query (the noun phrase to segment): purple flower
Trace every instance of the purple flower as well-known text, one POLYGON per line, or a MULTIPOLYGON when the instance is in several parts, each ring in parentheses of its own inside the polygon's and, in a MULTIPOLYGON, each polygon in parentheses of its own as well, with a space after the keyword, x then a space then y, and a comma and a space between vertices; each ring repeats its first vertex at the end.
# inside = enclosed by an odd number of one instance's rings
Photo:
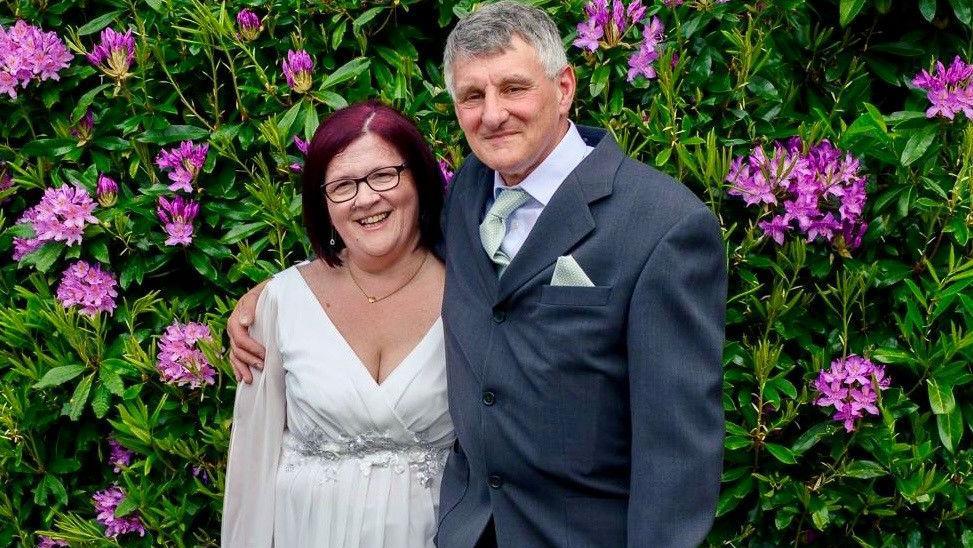
POLYGON ((46 536, 40 535, 38 541, 37 548, 58 548, 67 547, 70 545, 68 543, 61 540, 55 539, 46 536))
POLYGON ((82 312, 92 317, 102 311, 112 313, 116 306, 114 298, 118 296, 115 276, 109 272, 102 270, 98 264, 90 264, 84 261, 77 261, 68 267, 62 275, 61 282, 57 290, 57 298, 65 308, 80 306, 82 312))
POLYGON ((19 222, 31 224, 36 236, 29 238, 14 238, 15 248, 14 259, 19 261, 23 256, 35 250, 48 241, 64 241, 68 246, 81 243, 84 228, 88 224, 98 223, 98 219, 92 215, 96 205, 85 188, 65 184, 56 189, 48 188, 38 204, 26 210, 19 222))
POLYGON ((282 61, 282 69, 288 85, 297 93, 304 93, 308 91, 313 83, 312 78, 313 78, 312 71, 314 64, 308 53, 304 50, 289 50, 286 59, 282 61))
MULTIPOLYGON (((13 179, 4 162, 0 162, 0 192, 13 188, 13 179)), ((9 197, 7 198, 0 198, 0 205, 1 205, 8 201, 9 197)))
POLYGON ((183 141, 176 147, 160 151, 155 160, 156 164, 160 169, 169 170, 168 177, 172 182, 168 188, 173 191, 182 190, 191 193, 193 189, 192 184, 196 179, 205 162, 208 151, 208 143, 197 145, 190 141, 183 141))
POLYGON ((121 468, 129 466, 134 456, 133 452, 127 449, 119 443, 114 438, 109 438, 108 443, 110 451, 109 460, 109 464, 113 465, 113 470, 117 473, 121 471, 121 468))
POLYGON ((104 29, 101 34, 101 40, 87 56, 90 63, 100 69, 107 75, 120 82, 130 76, 129 70, 134 59, 135 43, 131 28, 123 34, 118 32, 109 27, 104 29))
POLYGON ((957 55, 947 69, 941 61, 936 61, 936 67, 933 73, 923 70, 915 76, 912 83, 916 88, 927 90, 927 99, 932 103, 925 113, 928 118, 939 116, 952 120, 956 114, 963 113, 968 119, 973 120, 973 64, 967 64, 957 55))
POLYGON ((185 199, 177 195, 171 201, 162 196, 158 198, 157 214, 168 237, 164 243, 169 246, 178 245, 188 246, 192 242, 193 236, 193 222, 199 211, 199 203, 185 199))
POLYGON ((741 197, 748 205, 766 205, 775 216, 769 221, 758 222, 758 226, 777 243, 782 245, 787 231, 795 224, 809 242, 820 238, 832 243, 842 256, 849 256, 849 251, 857 248, 867 227, 862 218, 866 198, 865 179, 860 173, 860 162, 854 156, 844 153, 825 140, 805 152, 803 144, 799 139, 790 138, 787 142, 778 142, 773 145, 773 155, 769 158, 762 147, 755 148, 748 158, 738 157, 732 162, 726 181, 730 183, 728 194, 741 197))
POLYGON ((886 376, 884 367, 860 356, 852 354, 845 358, 832 361, 829 369, 821 371, 813 383, 820 396, 815 400, 815 404, 821 407, 833 407, 835 411, 833 419, 843 423, 846 431, 851 432, 856 428, 856 422, 867 414, 878 415, 879 410, 876 404, 878 399, 878 390, 886 390, 890 385, 890 379, 886 376))
POLYGON ((586 20, 577 25, 578 36, 573 43, 577 47, 594 52, 603 44, 607 49, 618 45, 627 29, 631 26, 640 22, 644 16, 646 9, 641 0, 634 0, 626 7, 622 0, 613 0, 610 9, 606 0, 591 0, 585 7, 586 20))
POLYGON ((257 39, 262 29, 261 19, 254 12, 249 9, 244 8, 237 13, 236 18, 239 31, 239 36, 246 41, 252 41, 257 39))
POLYGON ((99 175, 96 187, 96 193, 99 204, 103 207, 109 207, 115 204, 117 200, 117 196, 119 188, 117 182, 103 174, 99 174, 99 175))
POLYGON ((145 527, 140 517, 135 513, 122 517, 117 517, 115 514, 118 507, 125 498, 125 492, 115 483, 114 485, 104 490, 95 493, 92 497, 97 515, 96 520, 105 527, 105 535, 108 538, 114 539, 123 534, 138 532, 139 536, 144 536, 146 532, 145 527))
POLYGON ((452 179, 454 175, 454 173, 449 163, 445 159, 440 159, 438 162, 441 173, 443 177, 445 187, 448 186, 452 179))
POLYGON ((79 140, 79 142, 84 143, 91 139, 93 135, 94 123, 95 119, 92 110, 88 108, 85 114, 70 130, 71 134, 79 140))
POLYGON ((216 372, 203 353, 195 346, 199 340, 212 340, 210 332, 206 325, 194 322, 181 324, 177 321, 168 327, 160 340, 157 365, 163 381, 180 386, 188 385, 192 388, 197 388, 203 384, 214 384, 216 372))
POLYGON ((208 473, 203 466, 192 466, 191 469, 192 475, 200 480, 204 484, 210 484, 210 477, 208 473))
POLYGON ((640 45, 638 50, 629 58, 628 62, 629 68, 627 76, 627 81, 632 82, 637 76, 641 75, 648 79, 654 78, 657 75, 653 64, 659 57, 659 52, 658 47, 663 38, 664 26, 659 18, 654 16, 648 25, 645 26, 643 33, 643 41, 640 45))
POLYGON ((59 72, 70 65, 73 56, 66 48, 62 40, 53 32, 46 32, 19 19, 12 27, 6 28, 0 25, 0 94, 6 94, 12 99, 18 98, 17 87, 24 88, 33 80, 43 81, 48 79, 59 80, 59 72))
MULTIPOLYGON (((303 139, 298 136, 294 136, 294 143, 302 155, 306 158, 308 152, 309 142, 303 139)), ((292 172, 298 173, 302 172, 303 168, 303 162, 295 162, 289 165, 292 172)))

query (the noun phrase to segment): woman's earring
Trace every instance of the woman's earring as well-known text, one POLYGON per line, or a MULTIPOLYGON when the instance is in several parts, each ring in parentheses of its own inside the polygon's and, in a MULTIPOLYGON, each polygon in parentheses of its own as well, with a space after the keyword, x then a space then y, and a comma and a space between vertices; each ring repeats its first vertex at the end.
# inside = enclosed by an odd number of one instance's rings
POLYGON ((332 224, 331 229, 331 236, 330 241, 329 243, 330 247, 335 247, 336 243, 335 238, 335 230, 332 224))

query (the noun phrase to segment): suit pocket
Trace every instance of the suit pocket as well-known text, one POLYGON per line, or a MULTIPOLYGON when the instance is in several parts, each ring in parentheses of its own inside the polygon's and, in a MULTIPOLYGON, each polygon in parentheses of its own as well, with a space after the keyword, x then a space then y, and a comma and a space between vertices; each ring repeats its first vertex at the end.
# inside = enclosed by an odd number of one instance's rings
POLYGON ((612 286, 597 286, 593 287, 577 286, 556 286, 546 285, 541 288, 540 304, 554 306, 604 306, 609 300, 612 290, 612 286))

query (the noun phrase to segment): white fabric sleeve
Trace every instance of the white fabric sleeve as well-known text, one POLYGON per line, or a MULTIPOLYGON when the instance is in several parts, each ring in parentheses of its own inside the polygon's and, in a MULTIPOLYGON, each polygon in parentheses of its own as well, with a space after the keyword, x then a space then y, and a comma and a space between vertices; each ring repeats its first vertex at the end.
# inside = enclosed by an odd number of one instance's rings
POLYGON ((286 419, 284 373, 278 340, 278 284, 272 279, 258 298, 255 321, 250 330, 251 336, 263 344, 266 349, 263 371, 253 370, 253 382, 249 385, 241 382, 237 385, 225 485, 221 542, 223 547, 256 547, 265 548, 273 546, 276 477, 286 419))

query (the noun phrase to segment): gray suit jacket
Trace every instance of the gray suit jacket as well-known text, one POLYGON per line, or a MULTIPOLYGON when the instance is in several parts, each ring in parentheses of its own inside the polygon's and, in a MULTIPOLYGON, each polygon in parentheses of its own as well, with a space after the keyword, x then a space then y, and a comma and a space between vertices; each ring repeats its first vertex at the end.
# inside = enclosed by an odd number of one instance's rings
POLYGON ((683 184, 626 156, 603 130, 578 126, 584 140, 595 148, 556 191, 523 245, 500 280, 480 244, 478 229, 494 173, 471 155, 455 177, 444 214, 447 271, 444 310, 450 412, 459 438, 448 460, 442 486, 437 544, 442 548, 472 548, 492 515, 500 547, 547 547, 693 546, 701 543, 712 524, 718 493, 724 431, 721 395, 721 367, 727 278, 720 228, 713 214, 683 184), (557 256, 569 254, 577 261, 597 287, 549 286, 557 256))

